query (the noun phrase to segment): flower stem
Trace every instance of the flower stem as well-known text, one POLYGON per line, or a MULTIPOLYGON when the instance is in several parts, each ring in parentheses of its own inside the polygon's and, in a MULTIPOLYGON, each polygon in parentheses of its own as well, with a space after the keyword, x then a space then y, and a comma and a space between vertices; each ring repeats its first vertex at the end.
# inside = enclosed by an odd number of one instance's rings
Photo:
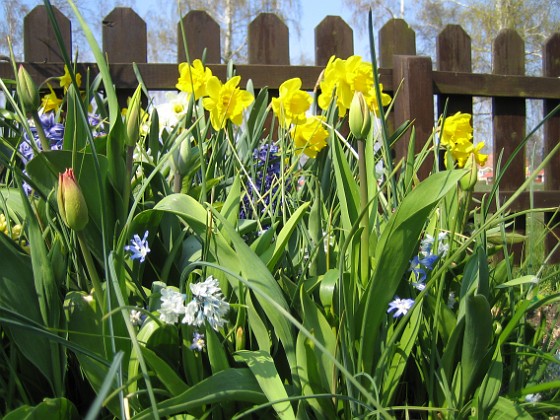
POLYGON ((83 232, 77 232, 77 235, 85 262, 92 284, 94 291, 95 297, 98 302, 100 308, 104 307, 103 306, 103 295, 101 283, 96 269, 93 260, 91 253, 85 242, 85 240, 83 236, 83 232))
POLYGON ((51 150, 49 141, 48 140, 45 135, 41 121, 37 111, 34 111, 31 113, 35 126, 43 151, 49 151, 51 150))
POLYGON ((366 210, 368 205, 367 171, 366 165, 365 146, 365 140, 358 140, 358 154, 359 172, 360 194, 360 213, 363 215, 360 221, 360 224, 363 229, 361 236, 360 259, 360 274, 363 284, 365 284, 369 277, 369 215, 366 210))

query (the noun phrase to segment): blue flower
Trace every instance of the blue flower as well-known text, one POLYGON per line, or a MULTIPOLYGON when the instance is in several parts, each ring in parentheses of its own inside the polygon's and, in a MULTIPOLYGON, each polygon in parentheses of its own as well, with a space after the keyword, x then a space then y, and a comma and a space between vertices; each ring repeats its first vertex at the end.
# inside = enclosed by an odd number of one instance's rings
POLYGON ((199 332, 194 332, 191 346, 189 348, 192 350, 202 351, 205 346, 204 334, 198 333, 199 332))
POLYGON ((400 299, 397 295, 394 300, 389 303, 389 307, 386 313, 389 313, 394 310, 393 318, 396 318, 407 314, 414 304, 414 299, 400 299))
POLYGON ((131 241, 131 244, 124 247, 125 251, 131 252, 132 255, 130 257, 132 260, 139 259, 140 263, 144 262, 147 255, 150 251, 148 244, 147 238, 149 233, 147 230, 144 235, 143 239, 140 239, 139 235, 136 233, 131 241))
POLYGON ((185 316, 182 322, 192 326, 201 327, 206 319, 211 327, 216 330, 228 321, 224 318, 230 307, 229 303, 225 301, 221 290, 218 281, 210 276, 203 282, 189 285, 194 298, 186 305, 185 312, 185 316))
MULTIPOLYGON (((61 150, 64 136, 64 125, 56 122, 54 112, 40 115, 40 123, 46 137, 49 141, 49 145, 52 150, 61 150)), ((30 139, 26 131, 24 134, 23 139, 19 146, 20 155, 25 165, 26 163, 34 157, 34 149, 31 144, 32 140, 40 151, 42 147, 36 127, 31 127, 31 131, 34 139, 30 139)))

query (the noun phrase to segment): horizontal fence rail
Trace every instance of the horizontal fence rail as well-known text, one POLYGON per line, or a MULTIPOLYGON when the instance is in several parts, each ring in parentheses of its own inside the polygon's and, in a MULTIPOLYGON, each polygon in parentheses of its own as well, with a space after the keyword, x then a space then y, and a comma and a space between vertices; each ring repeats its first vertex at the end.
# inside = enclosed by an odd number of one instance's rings
MULTIPOLYGON (((542 99, 544 115, 560 104, 560 33, 552 34, 543 46, 543 77, 525 76, 524 43, 515 30, 503 29, 493 43, 492 74, 472 73, 470 38, 459 25, 448 25, 437 37, 435 66, 430 57, 416 56, 415 33, 403 19, 392 19, 383 26, 377 35, 381 82, 386 92, 393 93, 399 88, 391 118, 395 127, 409 120, 414 121, 417 151, 421 150, 433 131, 437 116, 433 110, 441 114, 446 103, 448 115, 459 111, 472 113, 474 96, 492 98, 493 152, 494 157, 501 156, 504 163, 526 136, 526 99, 542 99)), ((244 81, 251 80, 255 88, 277 89, 282 82, 293 77, 301 77, 303 89, 314 90, 324 66, 332 55, 344 58, 354 54, 353 31, 339 16, 327 16, 315 29, 315 66, 290 65, 288 27, 275 15, 263 12, 248 26, 248 63, 236 64, 235 69, 244 81)), ((147 25, 132 9, 119 7, 114 9, 102 22, 102 47, 108 59, 113 82, 121 94, 122 102, 139 83, 134 71, 136 66, 147 89, 154 91, 175 90, 178 76, 177 63, 147 63, 147 25)), ((64 71, 62 56, 44 6, 37 6, 24 19, 24 65, 37 83, 62 75, 64 71)), ((205 57, 206 62, 216 76, 224 80, 226 76, 226 65, 221 63, 220 27, 207 12, 192 10, 182 18, 190 59, 205 57)), ((523 192, 513 205, 512 210, 524 210, 533 207, 558 208, 560 204, 560 157, 558 153, 544 169, 544 191, 523 192)), ((500 183, 499 198, 502 203, 520 187, 526 177, 526 154, 523 150, 512 162, 500 183)), ((560 141, 560 115, 557 114, 544 123, 544 154, 549 153, 560 141)), ((55 8, 55 14, 66 49, 71 53, 71 22, 55 8)), ((77 71, 93 78, 98 72, 96 63, 76 63, 77 71)), ((558 243, 560 228, 553 227, 545 242, 547 253, 558 243)), ((187 61, 181 30, 178 24, 178 62, 187 61)), ((14 78, 11 63, 0 62, 0 78, 14 78)), ((405 156, 407 143, 406 135, 396 146, 397 158, 405 156)), ((545 223, 554 226, 560 218, 552 211, 545 213, 545 223)), ((526 221, 521 217, 516 220, 516 230, 524 231, 526 221)), ((549 262, 560 262, 560 252, 555 252, 549 262)), ((496 173, 497 157, 492 170, 496 173)))

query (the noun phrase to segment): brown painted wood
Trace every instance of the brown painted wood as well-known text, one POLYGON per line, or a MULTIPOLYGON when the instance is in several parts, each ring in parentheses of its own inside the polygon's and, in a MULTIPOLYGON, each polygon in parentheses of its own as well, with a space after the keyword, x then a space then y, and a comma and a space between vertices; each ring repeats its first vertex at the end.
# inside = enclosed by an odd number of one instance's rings
MULTIPOLYGON (((437 60, 437 69, 441 71, 472 73, 471 46, 471 37, 458 25, 447 25, 437 38, 436 48, 437 60)), ((437 95, 438 114, 442 114, 447 103, 447 115, 452 115, 459 111, 471 114, 473 108, 472 97, 464 95, 437 95)))
MULTIPOLYGON (((42 63, 64 62, 56 38, 54 29, 48 17, 46 6, 36 6, 31 12, 24 17, 24 56, 26 61, 42 63)), ((60 31, 66 51, 71 58, 72 52, 71 47, 72 43, 71 30, 71 23, 57 8, 53 7, 54 16, 60 31)), ((55 76, 59 76, 64 73, 60 73, 55 76)))
MULTIPOLYGON (((406 121, 413 121, 415 130, 415 151, 419 153, 432 134, 434 125, 434 106, 432 76, 432 62, 429 57, 417 56, 404 56, 396 55, 393 60, 393 85, 397 87, 402 81, 402 87, 395 101, 394 112, 395 124, 399 126, 406 121)), ((396 145, 396 155, 397 161, 407 156, 410 136, 410 132, 399 139, 396 145)), ((419 179, 426 178, 433 166, 433 157, 430 155, 418 172, 419 179)))
MULTIPOLYGON (((220 28, 218 24, 206 11, 198 10, 191 10, 182 18, 182 23, 188 48, 189 58, 191 62, 196 59, 202 59, 205 52, 205 63, 217 64, 221 62, 220 28)), ((187 59, 181 28, 181 23, 177 25, 178 31, 178 62, 185 62, 187 59)))
POLYGON ((248 31, 249 59, 249 64, 263 64, 278 65, 282 64, 287 65, 290 63, 289 49, 289 33, 288 28, 284 22, 277 16, 271 13, 261 13, 249 24, 248 31))
MULTIPOLYGON (((117 7, 104 18, 102 33, 103 49, 110 65, 113 63, 147 63, 147 33, 146 24, 143 19, 130 8, 122 7, 117 7)), ((117 98, 121 107, 126 107, 128 98, 132 96, 135 88, 138 84, 137 80, 135 86, 130 88, 117 88, 117 98)))
MULTIPOLYGON (((498 176, 497 165, 499 156, 503 152, 502 169, 508 159, 513 156, 514 150, 525 139, 526 109, 525 99, 515 98, 493 98, 492 105, 494 144, 494 171, 496 181, 498 176)), ((524 42, 516 31, 511 29, 502 29, 494 41, 493 46, 493 73, 505 75, 524 75, 525 59, 524 42)), ((525 149, 523 148, 511 161, 500 182, 501 189, 514 191, 519 188, 525 179, 525 149)), ((525 231, 526 221, 525 216, 515 217, 513 229, 521 233, 525 231)), ((511 252, 515 254, 514 259, 518 264, 521 260, 522 245, 513 245, 511 252)))
MULTIPOLYGON (((560 77, 560 33, 557 32, 549 37, 543 45, 543 76, 552 77, 556 78, 560 77)), ((560 113, 557 113, 547 120, 544 125, 544 155, 547 156, 560 141, 560 113)), ((544 170, 545 184, 545 190, 550 191, 554 190, 556 191, 560 190, 560 153, 556 153, 544 170)), ((545 223, 551 228, 552 232, 547 235, 545 242, 545 251, 547 255, 552 252, 559 241, 560 235, 560 215, 552 212, 550 213, 545 213, 545 223)), ((560 106, 560 89, 557 92, 557 99, 550 99, 543 101, 543 107, 544 115, 547 115, 553 111, 555 107, 560 106)), ((549 263, 560 263, 560 250, 556 250, 550 257, 549 263)), ((560 208, 559 202, 557 208, 560 208)))
POLYGON ((116 7, 104 18, 102 32, 103 49, 110 64, 111 63, 143 63, 147 62, 147 31, 145 22, 133 9, 125 7, 116 7))
POLYGON ((342 59, 346 59, 354 54, 354 50, 353 31, 347 23, 339 16, 326 16, 315 28, 315 64, 318 66, 326 66, 331 56, 335 56, 342 59))
POLYGON ((416 55, 415 33, 410 27, 406 21, 402 19, 391 19, 381 28, 378 35, 379 43, 378 51, 379 53, 379 66, 385 68, 393 68, 393 55, 416 55))

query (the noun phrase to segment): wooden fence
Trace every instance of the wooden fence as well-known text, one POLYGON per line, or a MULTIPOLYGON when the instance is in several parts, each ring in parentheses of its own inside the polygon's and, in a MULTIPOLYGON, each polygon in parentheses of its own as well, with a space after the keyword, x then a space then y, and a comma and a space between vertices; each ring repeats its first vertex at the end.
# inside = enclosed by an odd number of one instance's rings
MULTIPOLYGON (((515 30, 502 30, 493 43, 493 74, 472 74, 470 38, 459 25, 449 25, 438 36, 435 69, 430 57, 416 55, 415 34, 403 19, 392 19, 377 34, 381 81, 389 94, 402 83, 401 89, 396 99, 393 116, 395 125, 413 119, 417 138, 416 147, 420 150, 434 128, 434 104, 441 111, 448 100, 448 114, 460 111, 472 113, 473 97, 492 97, 493 143, 494 157, 503 152, 503 163, 525 137, 526 113, 525 99, 542 99, 545 115, 560 103, 560 33, 552 34, 543 46, 543 77, 524 76, 524 42, 515 30)), ((353 30, 338 16, 327 16, 315 29, 315 66, 290 66, 288 28, 276 15, 263 13, 250 23, 248 29, 248 64, 236 64, 236 71, 245 80, 252 79, 255 88, 276 88, 289 77, 301 77, 303 89, 313 90, 321 72, 331 55, 345 58, 353 54, 353 30)), ((124 99, 138 84, 131 63, 136 62, 148 90, 175 90, 178 74, 177 63, 147 63, 147 24, 130 8, 115 8, 102 22, 102 47, 108 58, 113 81, 124 99)), ((44 6, 37 6, 24 19, 24 64, 38 84, 49 77, 63 75, 62 58, 44 6)), ((190 11, 183 18, 190 59, 200 58, 206 48, 206 61, 214 74, 224 80, 227 66, 221 63, 220 27, 205 11, 190 11)), ((514 210, 529 209, 531 200, 533 207, 558 207, 560 203, 560 154, 544 170, 544 191, 523 192, 513 206, 514 210)), ((524 151, 515 158, 500 184, 500 199, 503 203, 525 180, 526 155, 524 151)), ((545 156, 560 140, 560 115, 555 115, 544 124, 544 149, 545 156)), ((69 20, 55 8, 55 13, 67 50, 71 51, 71 30, 69 20)), ((558 241, 560 229, 555 228, 547 240, 546 249, 550 251, 558 241)), ((96 63, 79 63, 76 69, 83 74, 88 67, 93 76, 97 73, 96 63)), ((0 63, 0 76, 4 78, 14 77, 9 63, 0 63)), ((179 34, 177 62, 185 61, 185 48, 179 34)), ((396 147, 397 157, 404 155, 408 143, 403 138, 396 147)), ((546 213, 545 222, 551 223, 560 219, 553 213, 546 213)), ((524 219, 517 221, 517 230, 524 230, 524 219)), ((551 261, 560 262, 560 252, 556 252, 551 261)))

